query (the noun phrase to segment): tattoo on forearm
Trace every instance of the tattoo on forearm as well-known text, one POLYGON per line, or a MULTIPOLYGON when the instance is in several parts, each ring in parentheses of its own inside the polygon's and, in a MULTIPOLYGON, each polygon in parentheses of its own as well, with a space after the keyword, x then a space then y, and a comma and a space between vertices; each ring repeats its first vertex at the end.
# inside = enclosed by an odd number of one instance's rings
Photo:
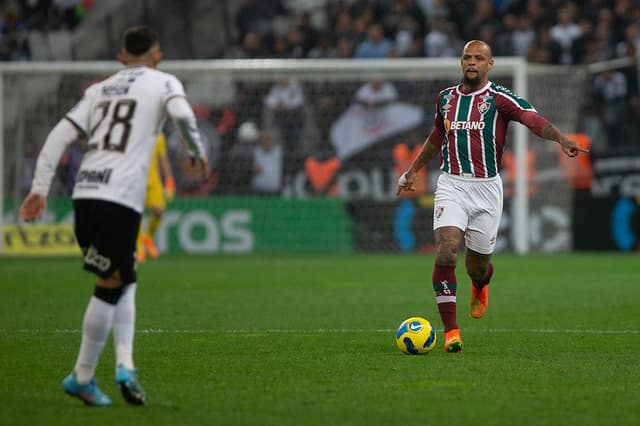
POLYGON ((544 139, 555 140, 553 141, 561 142, 562 138, 562 134, 552 123, 548 123, 543 126, 541 133, 541 135, 544 139))

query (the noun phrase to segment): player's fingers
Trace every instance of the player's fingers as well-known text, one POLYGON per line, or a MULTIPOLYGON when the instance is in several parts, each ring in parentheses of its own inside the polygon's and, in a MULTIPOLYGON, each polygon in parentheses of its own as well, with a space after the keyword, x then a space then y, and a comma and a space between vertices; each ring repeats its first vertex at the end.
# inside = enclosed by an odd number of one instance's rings
POLYGON ((40 217, 40 213, 35 209, 30 208, 32 209, 24 209, 20 211, 21 218, 25 221, 29 222, 34 220, 40 217))

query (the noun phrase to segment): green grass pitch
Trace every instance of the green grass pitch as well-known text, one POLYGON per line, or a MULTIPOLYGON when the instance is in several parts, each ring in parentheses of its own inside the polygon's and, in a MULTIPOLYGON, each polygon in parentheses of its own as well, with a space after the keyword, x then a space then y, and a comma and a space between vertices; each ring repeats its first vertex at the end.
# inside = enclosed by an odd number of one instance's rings
POLYGON ((113 383, 114 360, 112 343, 107 344, 97 374, 100 386, 115 401, 112 407, 96 410, 62 394, 60 382, 73 366, 78 348, 82 315, 93 287, 91 275, 80 270, 80 259, 0 259, 0 362, 2 373, 0 424, 5 425, 395 425, 625 425, 640 424, 640 261, 637 255, 587 254, 518 256, 503 254, 494 256, 495 271, 486 318, 476 321, 468 316, 469 282, 461 261, 458 267, 458 319, 466 349, 459 355, 442 352, 443 334, 430 282, 433 260, 430 255, 336 255, 168 256, 143 264, 139 269, 138 314, 135 358, 149 400, 146 407, 127 407, 113 383), (436 350, 425 356, 405 356, 395 347, 394 330, 407 316, 427 316, 439 329, 436 350))

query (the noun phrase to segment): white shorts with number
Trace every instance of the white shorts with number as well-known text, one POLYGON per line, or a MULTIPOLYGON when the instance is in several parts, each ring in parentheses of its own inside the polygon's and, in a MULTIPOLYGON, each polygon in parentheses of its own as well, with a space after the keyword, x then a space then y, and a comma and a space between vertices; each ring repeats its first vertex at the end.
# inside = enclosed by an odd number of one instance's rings
POLYGON ((443 173, 438 177, 435 195, 433 229, 449 226, 457 227, 465 232, 465 244, 467 248, 482 254, 491 254, 494 250, 503 208, 503 190, 502 181, 499 175, 493 178, 470 178, 443 173))

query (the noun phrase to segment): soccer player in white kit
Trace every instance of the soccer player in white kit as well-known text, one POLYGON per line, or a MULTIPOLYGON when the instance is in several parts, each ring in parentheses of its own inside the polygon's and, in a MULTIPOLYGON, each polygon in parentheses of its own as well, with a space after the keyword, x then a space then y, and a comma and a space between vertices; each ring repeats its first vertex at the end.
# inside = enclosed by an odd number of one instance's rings
POLYGON ((29 221, 40 217, 46 206, 47 195, 59 161, 66 147, 80 136, 87 139, 88 145, 77 175, 72 197, 74 205, 74 230, 84 257, 84 269, 96 274, 95 289, 84 314, 80 349, 74 369, 62 382, 64 392, 92 406, 111 405, 111 399, 98 388, 94 375, 103 348, 112 330, 116 355, 116 381, 125 400, 132 405, 144 405, 146 396, 139 383, 133 357, 136 282, 135 260, 136 240, 144 205, 148 169, 158 134, 168 115, 174 120, 194 160, 199 164, 204 178, 209 174, 209 167, 199 135, 194 114, 186 98, 182 84, 175 76, 155 69, 162 57, 157 34, 146 26, 135 26, 124 32, 118 59, 127 67, 106 79, 87 88, 82 98, 50 132, 39 155, 31 190, 21 205, 20 212, 23 220, 29 221))
POLYGON ((465 243, 465 267, 472 281, 470 311, 472 318, 482 318, 488 303, 488 285, 493 273, 491 258, 495 246, 503 205, 503 190, 499 172, 509 122, 515 119, 541 138, 556 141, 567 156, 574 157, 580 152, 588 152, 563 134, 558 128, 543 117, 526 101, 507 89, 489 81, 489 74, 494 62, 490 48, 484 41, 472 40, 464 46, 461 59, 463 83, 442 90, 438 96, 434 126, 410 168, 399 179, 397 193, 413 190, 417 172, 440 152, 442 174, 437 181, 434 204, 434 227, 436 244, 436 256, 432 282, 445 333, 444 351, 449 352, 461 352, 463 345, 456 319, 456 298, 457 282, 455 271, 458 250, 463 239, 465 243))

